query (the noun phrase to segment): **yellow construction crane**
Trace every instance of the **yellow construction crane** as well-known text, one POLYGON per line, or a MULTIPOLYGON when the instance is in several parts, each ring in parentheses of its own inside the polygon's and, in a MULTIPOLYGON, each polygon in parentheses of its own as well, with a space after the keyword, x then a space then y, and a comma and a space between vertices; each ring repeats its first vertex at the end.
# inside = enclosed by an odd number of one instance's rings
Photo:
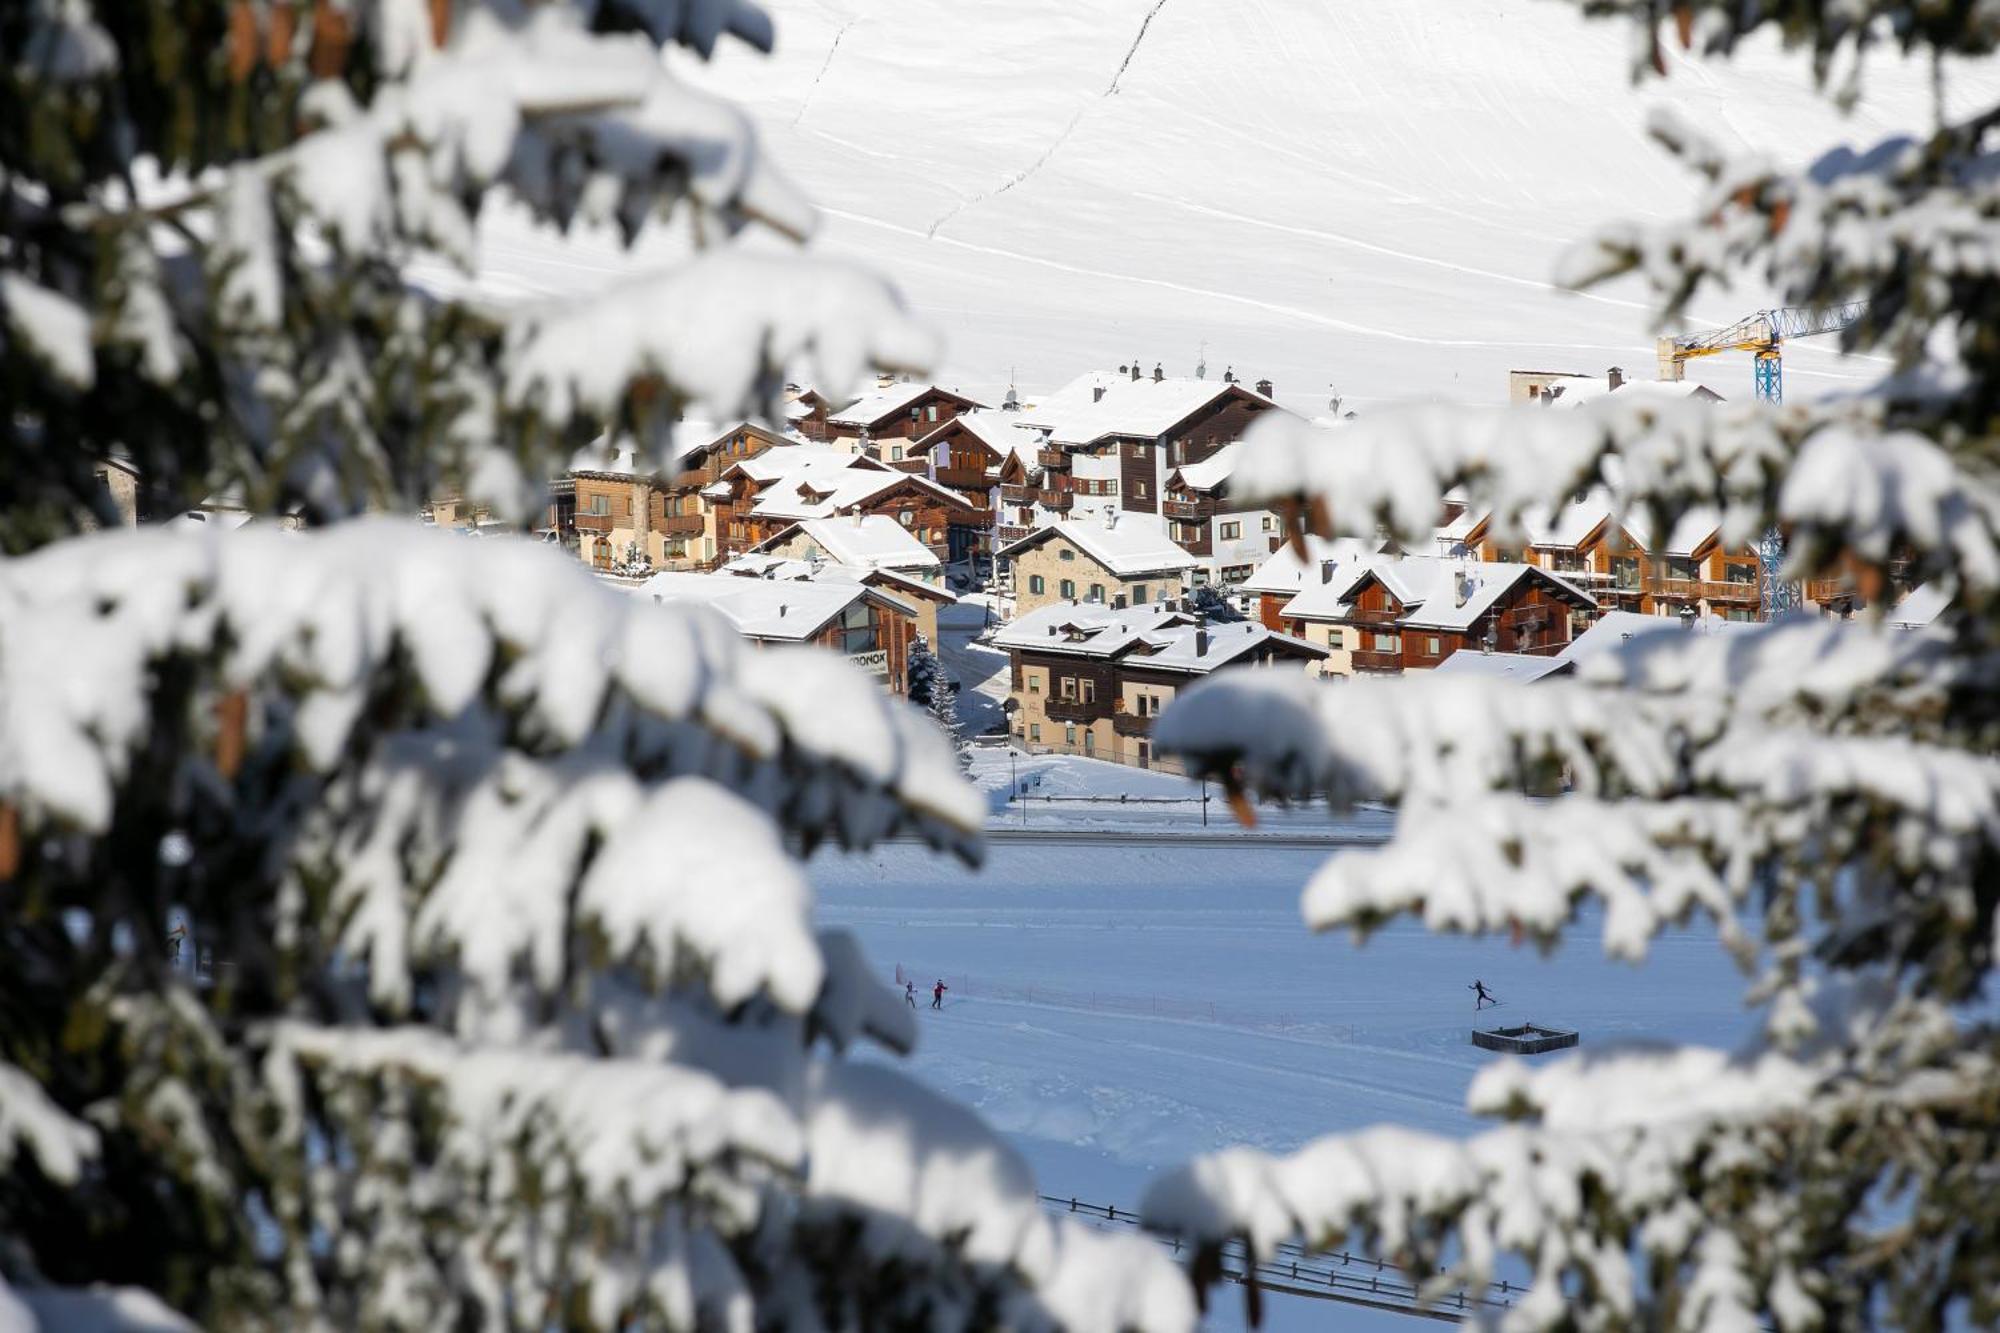
POLYGON ((1738 350, 1753 354, 1756 398, 1773 403, 1783 402, 1781 346, 1785 339, 1835 332, 1855 324, 1865 309, 1865 303, 1857 301, 1828 307, 1785 307, 1758 311, 1730 326, 1698 333, 1660 338, 1657 343, 1658 375, 1663 382, 1683 380, 1686 360, 1738 350))

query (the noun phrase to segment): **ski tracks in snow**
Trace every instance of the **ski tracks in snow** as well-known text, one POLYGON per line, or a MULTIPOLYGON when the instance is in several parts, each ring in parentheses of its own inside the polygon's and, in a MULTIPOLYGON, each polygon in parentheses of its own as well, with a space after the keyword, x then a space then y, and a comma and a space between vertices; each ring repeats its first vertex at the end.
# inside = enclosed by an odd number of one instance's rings
POLYGON ((813 81, 806 91, 792 122, 794 128, 799 125, 812 100, 814 93, 830 67, 842 39, 857 20, 850 17, 837 29, 822 64, 813 81))
MULTIPOLYGON (((983 192, 959 203, 931 223, 926 232, 927 238, 935 238, 939 229, 968 209, 1007 192, 1036 174, 1071 137, 1089 107, 1088 102, 1074 112, 1064 127, 1034 161, 993 190, 983 192)), ((1165 6, 1168 0, 1155 0, 1142 20, 1138 30, 1107 87, 1097 100, 1101 101, 1119 93, 1121 82, 1145 38, 1152 22, 1165 6)))

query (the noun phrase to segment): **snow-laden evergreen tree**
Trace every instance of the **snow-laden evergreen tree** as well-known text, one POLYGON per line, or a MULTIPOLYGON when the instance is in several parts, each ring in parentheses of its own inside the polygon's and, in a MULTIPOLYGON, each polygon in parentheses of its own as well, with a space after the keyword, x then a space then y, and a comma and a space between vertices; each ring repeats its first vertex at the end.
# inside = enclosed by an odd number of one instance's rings
POLYGON ((933 696, 944 676, 944 670, 941 662, 924 635, 918 634, 912 639, 906 676, 906 695, 912 703, 925 708, 931 707, 933 696))
MULTIPOLYGON (((1829 150, 1799 173, 1727 155, 1694 125, 1663 116, 1654 131, 1704 182, 1689 222, 1615 229, 1584 250, 1568 280, 1643 274, 1671 317, 1697 292, 1749 272, 1796 304, 1868 303, 1845 345, 1894 358, 1893 370, 1867 392, 1808 404, 1707 406, 1620 392, 1578 411, 1387 411, 1330 435, 1283 419, 1261 426, 1231 484, 1313 532, 1427 538, 1449 487, 1513 525, 1574 491, 1601 484, 1658 532, 1691 505, 1717 505, 1734 542, 1782 525, 1792 574, 1843 570, 1876 607, 1855 624, 1805 618, 1725 637, 1664 629, 1566 679, 1521 686, 1481 679, 1408 677, 1326 690, 1263 673, 1225 673, 1167 711, 1157 741, 1240 790, 1395 801, 1401 814, 1388 845, 1336 855, 1305 888, 1311 926, 1365 935, 1406 914, 1435 929, 1555 943, 1587 919, 1610 955, 1640 961, 1658 930, 1703 916, 1743 967, 1760 1034, 1742 1050, 1654 1047, 1496 1063, 1472 1082, 1470 1106, 1507 1122, 1464 1142, 1383 1127, 1277 1155, 1241 1150, 1202 1159, 1154 1188, 1146 1212, 1208 1246, 1240 1234, 1263 1252, 1285 1237, 1373 1250, 1436 1276, 1438 1290, 1525 1269, 1533 1287, 1500 1322, 1508 1329, 1990 1328, 2000 1323, 2000 1040, 1991 993, 2000 887, 2000 106, 1918 136, 1829 150), (1890 629, 1879 613, 1899 572, 1950 597, 1931 631, 1890 629)), ((1639 71, 1666 69, 1659 43, 1676 41, 1712 57, 1775 29, 1844 93, 1874 45, 1934 58, 1947 84, 1955 57, 1990 58, 2000 40, 2000 8, 1987 4, 1585 0, 1584 10, 1633 20, 1639 71)))
POLYGON ((969 773, 971 766, 970 749, 956 705, 956 693, 939 663, 931 682, 928 710, 932 720, 950 744, 961 772, 969 773))
POLYGON ((405 519, 348 519, 316 533, 73 532, 113 518, 95 471, 116 459, 165 513, 227 488, 255 510, 338 520, 375 505, 410 514, 440 486, 518 517, 577 442, 607 432, 660 462, 677 414, 765 412, 788 366, 830 383, 925 360, 932 342, 875 278, 808 256, 736 250, 739 229, 802 236, 813 217, 732 108, 688 89, 672 69, 729 37, 768 47, 770 23, 741 0, 23 0, 0 8, 0 528, 0 798, 0 1329, 271 1329, 1037 1327, 1188 1329, 1193 1300, 1157 1248, 1046 1219, 1022 1163, 976 1121, 886 1066, 842 1059, 859 1042, 906 1049, 915 1028, 844 932, 816 932, 798 855, 826 839, 860 847, 897 832, 973 857, 982 808, 927 719, 827 654, 747 651, 719 621, 630 598, 547 547, 423 530, 405 519), (499 307, 413 273, 476 272, 478 214, 494 203, 637 235, 679 225, 686 261, 559 302, 499 307), (167 934, 182 918, 207 975, 173 966, 167 934))

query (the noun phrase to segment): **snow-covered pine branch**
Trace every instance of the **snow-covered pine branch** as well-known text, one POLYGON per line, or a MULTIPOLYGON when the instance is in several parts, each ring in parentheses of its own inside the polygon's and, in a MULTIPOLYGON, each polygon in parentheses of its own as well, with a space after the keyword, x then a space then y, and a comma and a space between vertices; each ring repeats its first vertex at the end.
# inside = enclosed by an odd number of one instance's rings
MULTIPOLYGON (((1595 899, 1608 952, 1637 960, 1662 926, 1701 913, 1753 975, 1745 999, 1765 1009, 1759 1036, 1742 1051, 1616 1050, 1487 1070, 1470 1089, 1471 1109, 1523 1122, 1459 1143, 1384 1129, 1323 1141, 1287 1158, 1236 1151, 1201 1160, 1152 1191, 1147 1218, 1208 1248, 1237 1235, 1264 1251, 1286 1237, 1372 1249, 1424 1272, 1449 1261, 1436 1290, 1495 1274, 1511 1251, 1534 1277, 1503 1327, 1804 1328, 1993 1322, 1999 1316, 1992 1161, 2000 1142, 1990 985, 2000 938, 2000 769, 1994 762, 2000 479, 1992 448, 2000 293, 1994 285, 1993 111, 1916 140, 1827 154, 1802 174, 1729 158, 1690 126, 1660 120, 1655 133, 1707 182, 1690 223, 1610 232, 1571 264, 1575 282, 1641 270, 1671 316, 1705 283, 1751 268, 1800 306, 1867 301, 1847 345, 1891 354, 1895 372, 1860 396, 1802 406, 1705 405, 1622 391, 1573 410, 1416 408, 1326 429, 1275 417, 1259 424, 1232 478, 1232 495, 1286 511, 1294 532, 1431 542, 1450 493, 1508 541, 1579 491, 1609 495, 1617 522, 1649 549, 1691 510, 1713 515, 1731 545, 1781 528, 1793 577, 1837 567, 1879 599, 1895 575, 1936 580, 1952 601, 1932 632, 1796 620, 1724 637, 1662 629, 1581 664, 1574 679, 1409 678, 1326 689, 1305 681, 1216 678, 1178 698, 1154 731, 1158 747, 1227 782, 1296 799, 1390 799, 1401 811, 1388 844, 1335 855, 1305 890, 1307 923, 1365 934, 1396 914, 1420 915, 1432 929, 1519 933, 1551 945, 1595 899)), ((1992 52, 2000 27, 1979 7, 1582 0, 1587 12, 1633 16, 1641 61, 1666 71, 1661 39, 1721 54, 1768 24, 1814 51, 1820 71, 1878 41, 1965 55, 1992 52)))
POLYGON ((400 0, 309 7, 224 5, 190 18, 164 0, 110 23, 81 0, 49 0, 0 36, 10 95, 6 138, 25 150, 0 173, 10 270, 0 288, 0 375, 20 439, 64 441, 23 455, 16 479, 42 499, 31 513, 9 513, 16 548, 104 514, 91 467, 115 456, 137 473, 152 505, 169 513, 231 488, 251 507, 340 516, 375 504, 414 509, 443 486, 517 516, 539 501, 541 480, 597 431, 629 432, 663 466, 674 420, 691 405, 712 416, 768 414, 787 368, 836 385, 870 367, 918 368, 936 348, 880 280, 816 258, 756 259, 717 252, 544 310, 503 306, 446 281, 412 286, 412 263, 476 274, 479 214, 492 203, 521 207, 547 225, 612 228, 628 242, 682 215, 699 252, 752 225, 798 240, 814 228, 811 206, 771 163, 740 110, 688 86, 660 59, 659 44, 674 41, 705 56, 725 33, 768 47, 769 19, 743 3, 434 4, 400 0), (228 132, 142 108, 245 102, 228 132), (143 35, 157 19, 215 58, 186 61, 143 35), (574 349, 569 364, 549 364, 555 333, 574 349))
POLYGON ((798 1322, 803 1308, 902 1309, 940 1325, 1005 1307, 1025 1326, 1186 1329, 1193 1303, 1167 1259, 1136 1237, 1115 1245, 1042 1217, 1028 1173, 996 1139, 892 1070, 850 1079, 837 1055, 857 1039, 908 1049, 914 1026, 845 934, 816 934, 795 850, 825 838, 860 847, 901 831, 971 856, 982 811, 935 727, 838 660, 815 652, 755 652, 707 614, 661 607, 599 582, 562 554, 527 542, 479 541, 381 519, 314 534, 145 531, 70 542, 1 565, 0 794, 16 964, 0 984, 11 1022, 0 1116, 6 1235, 41 1281, 64 1282, 73 1227, 144 1250, 118 1219, 131 1213, 203 1238, 200 1286, 141 1261, 143 1283, 181 1308, 220 1320, 281 1308, 303 1321, 454 1323, 510 1309, 560 1311, 563 1325, 798 1322), (167 924, 181 918, 214 975, 202 986, 168 960, 167 924), (101 1062, 75 1066, 65 1044, 82 1021, 101 1062), (14 1228, 42 1221, 45 1245, 14 1228))

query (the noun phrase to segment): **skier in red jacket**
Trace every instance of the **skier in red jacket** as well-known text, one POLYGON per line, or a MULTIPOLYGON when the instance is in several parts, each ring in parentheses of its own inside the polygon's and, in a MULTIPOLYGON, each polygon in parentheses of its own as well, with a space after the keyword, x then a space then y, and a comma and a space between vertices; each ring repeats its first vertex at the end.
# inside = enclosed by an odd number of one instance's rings
POLYGON ((935 984, 933 990, 933 998, 932 1009, 942 1009, 942 997, 948 988, 940 978, 935 984))

